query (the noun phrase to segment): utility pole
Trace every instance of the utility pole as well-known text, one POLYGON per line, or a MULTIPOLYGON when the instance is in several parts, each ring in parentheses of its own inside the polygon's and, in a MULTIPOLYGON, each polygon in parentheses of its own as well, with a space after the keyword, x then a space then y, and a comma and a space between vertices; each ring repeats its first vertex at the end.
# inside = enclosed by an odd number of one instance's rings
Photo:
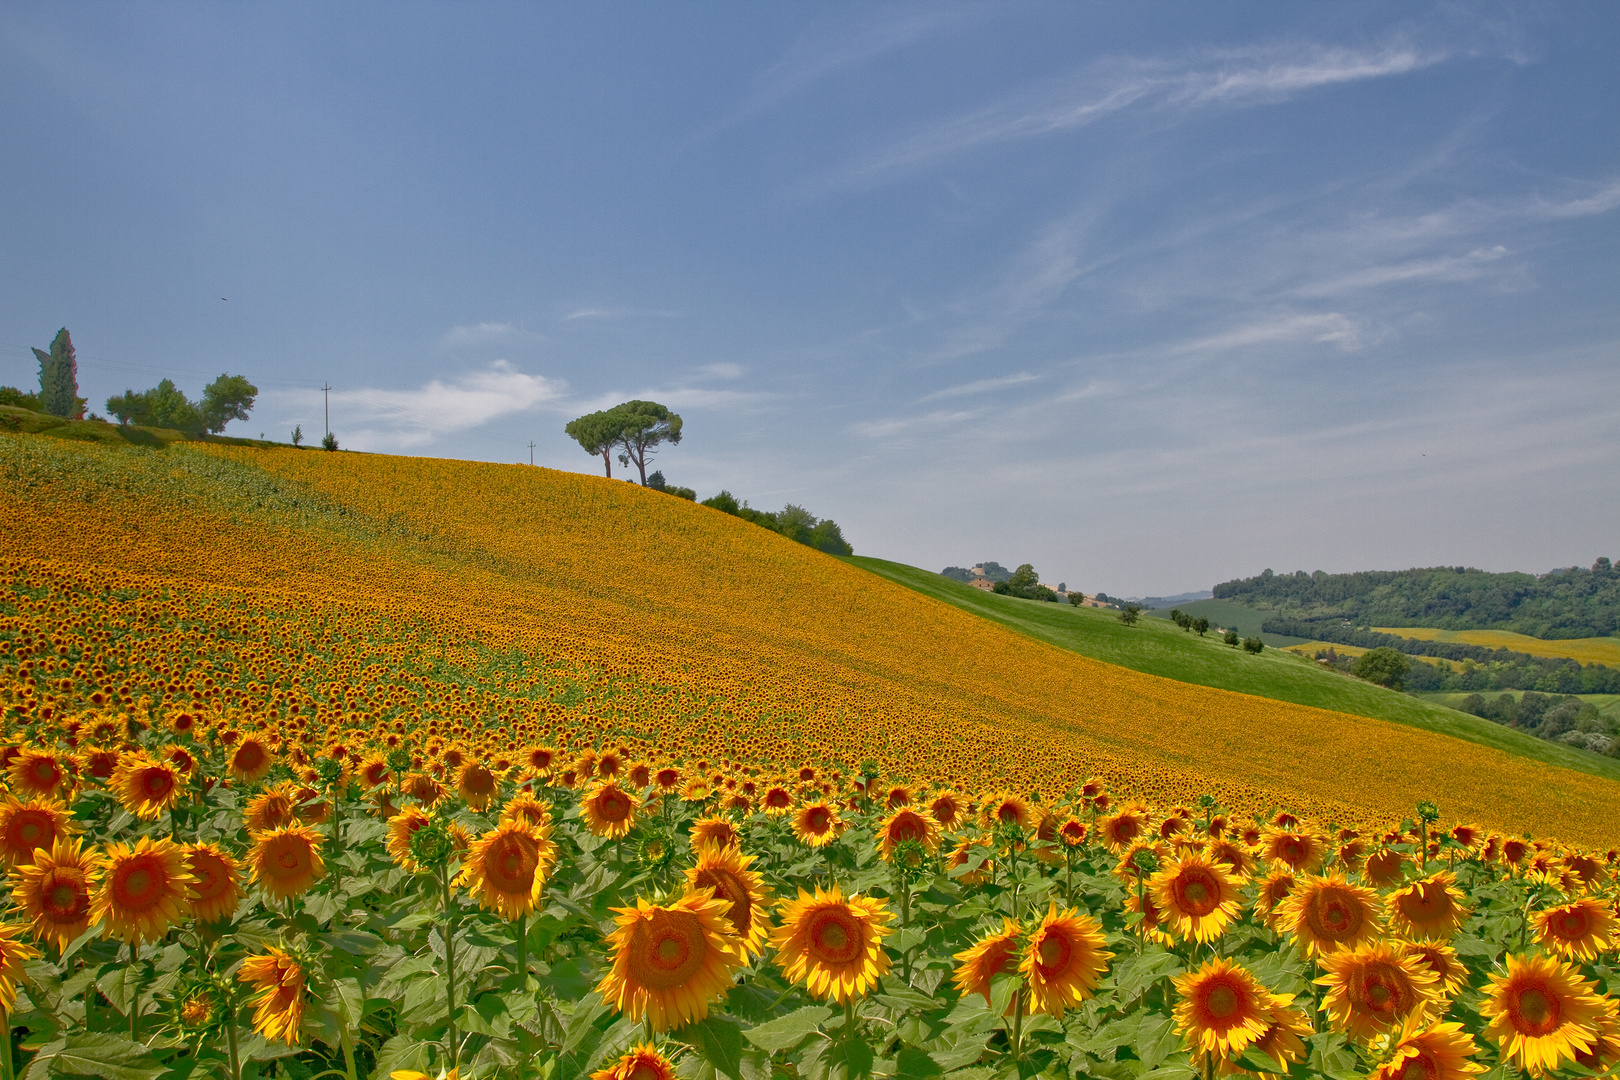
POLYGON ((325 422, 326 434, 330 435, 329 392, 331 388, 328 384, 323 384, 322 388, 325 401, 325 422))
POLYGON ((534 450, 535 444, 532 440, 528 445, 530 452, 531 459, 530 463, 532 467, 534 464, 533 452, 534 450))

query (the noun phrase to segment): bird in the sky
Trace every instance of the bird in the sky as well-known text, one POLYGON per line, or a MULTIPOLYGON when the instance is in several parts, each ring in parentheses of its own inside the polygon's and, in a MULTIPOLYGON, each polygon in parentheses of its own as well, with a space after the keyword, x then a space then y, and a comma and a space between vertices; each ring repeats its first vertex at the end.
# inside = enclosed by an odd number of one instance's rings
POLYGON ((223 297, 219 298, 223 301, 227 301, 228 303, 228 298, 223 297))

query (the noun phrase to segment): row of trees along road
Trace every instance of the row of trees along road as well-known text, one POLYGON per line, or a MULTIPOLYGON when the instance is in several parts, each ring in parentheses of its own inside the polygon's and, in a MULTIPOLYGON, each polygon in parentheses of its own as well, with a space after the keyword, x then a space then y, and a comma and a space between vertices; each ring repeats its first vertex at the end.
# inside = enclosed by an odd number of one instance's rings
MULTIPOLYGON (((668 484, 661 471, 647 472, 647 466, 661 445, 681 442, 682 418, 658 402, 632 400, 614 407, 575 418, 564 429, 586 452, 602 459, 606 478, 612 479, 611 462, 615 455, 623 466, 635 465, 643 486, 695 501, 693 489, 668 484)), ((701 504, 738 517, 829 554, 849 555, 854 553, 835 521, 817 518, 803 507, 789 504, 777 512, 759 511, 741 502, 724 489, 701 504)))
MULTIPOLYGON (((256 400, 258 388, 241 375, 222 374, 205 388, 202 400, 194 403, 167 377, 155 387, 141 392, 126 391, 107 400, 105 409, 123 425, 131 424, 177 430, 187 434, 219 434, 233 420, 246 420, 256 400)), ((0 404, 16 406, 42 413, 72 419, 85 419, 87 400, 78 395, 76 354, 67 328, 60 329, 48 352, 34 347, 33 351, 40 364, 40 390, 28 394, 11 387, 0 387, 0 404)))

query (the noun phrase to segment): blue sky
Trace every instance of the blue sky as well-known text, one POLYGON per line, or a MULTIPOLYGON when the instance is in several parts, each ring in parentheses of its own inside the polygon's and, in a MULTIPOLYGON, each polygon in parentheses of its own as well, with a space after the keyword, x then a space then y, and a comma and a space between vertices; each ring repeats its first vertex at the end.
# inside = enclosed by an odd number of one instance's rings
POLYGON ((0 17, 0 383, 33 385, 32 347, 70 327, 91 401, 171 375, 192 394, 221 370, 247 374, 264 392, 242 434, 321 431, 322 382, 331 382, 332 427, 347 448, 520 462, 587 472, 599 467, 561 432, 569 417, 634 396, 661 400, 683 413, 688 437, 658 461, 670 479, 708 495, 723 487, 765 509, 793 501, 839 521, 859 552, 923 565, 1032 562, 1047 580, 1120 594, 1182 592, 1254 572, 1450 564, 1539 570, 1620 554, 1620 74, 1620 9, 1611 4, 454 4, 30 4, 6 0, 0 17))

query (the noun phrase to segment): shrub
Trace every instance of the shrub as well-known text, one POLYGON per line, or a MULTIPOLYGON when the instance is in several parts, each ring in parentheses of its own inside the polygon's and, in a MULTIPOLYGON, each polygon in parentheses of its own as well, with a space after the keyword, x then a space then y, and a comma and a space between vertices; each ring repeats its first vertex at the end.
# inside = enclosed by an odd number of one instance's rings
POLYGON ((1223 636, 1223 640, 1226 645, 1235 647, 1239 645, 1239 635, 1237 631, 1233 629, 1227 629, 1223 636))
POLYGON ((1249 637, 1242 640, 1242 648, 1247 652, 1251 654, 1259 654, 1264 650, 1265 646, 1262 640, 1258 637, 1249 637))

